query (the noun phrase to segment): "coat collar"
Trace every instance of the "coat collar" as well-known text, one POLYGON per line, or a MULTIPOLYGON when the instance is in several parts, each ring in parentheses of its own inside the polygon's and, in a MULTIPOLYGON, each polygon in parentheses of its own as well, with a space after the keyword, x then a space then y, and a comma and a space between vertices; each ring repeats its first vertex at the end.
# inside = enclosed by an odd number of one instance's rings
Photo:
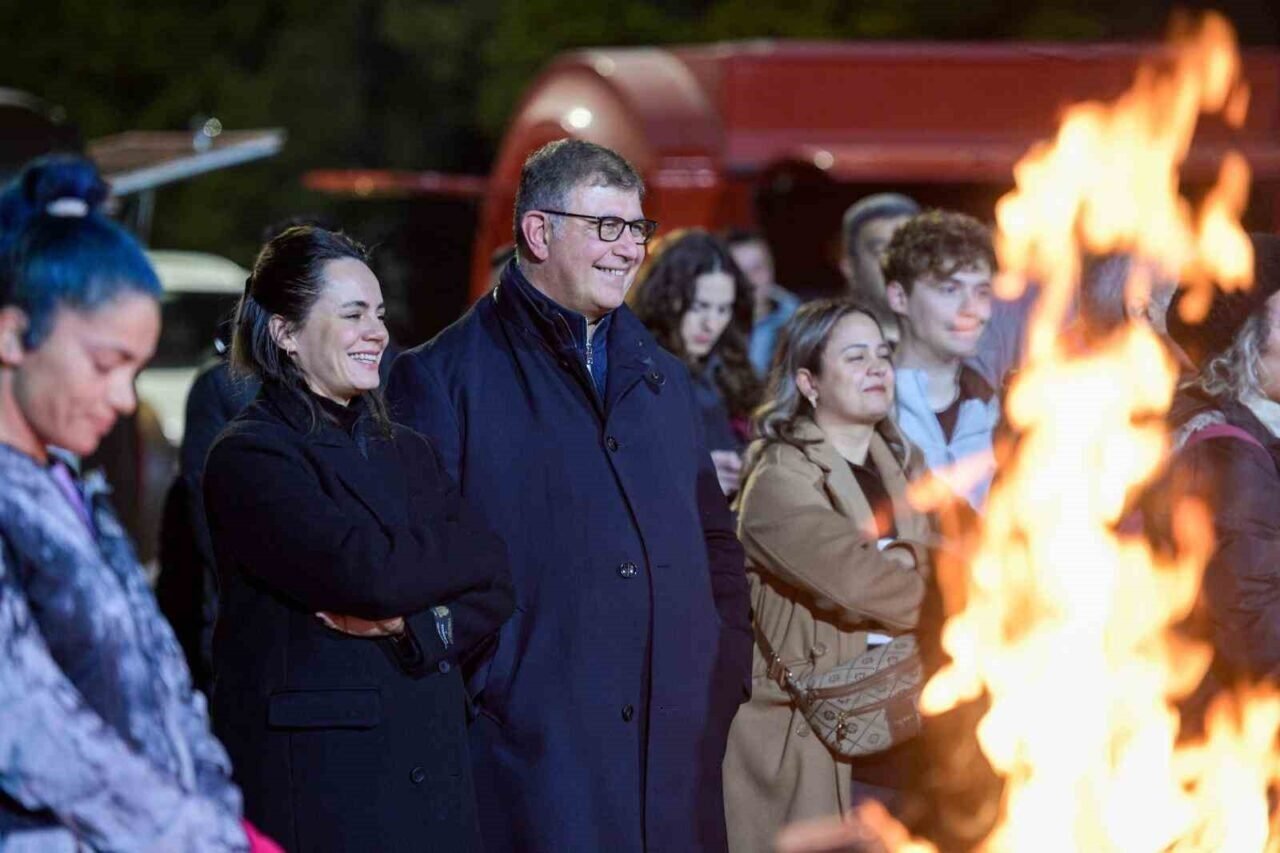
MULTIPOLYGON (((585 343, 587 322, 584 316, 563 307, 542 293, 531 283, 513 258, 503 270, 499 284, 491 294, 500 316, 540 339, 555 351, 580 348, 585 343)), ((615 311, 601 319, 601 324, 611 324, 615 311)))
POLYGON ((402 522, 406 516, 406 502, 404 493, 392 488, 388 481, 383 450, 392 447, 392 442, 369 443, 370 421, 366 401, 358 397, 350 406, 359 408, 350 434, 327 419, 320 419, 313 429, 311 414, 296 392, 277 383, 264 382, 259 399, 267 417, 275 417, 300 434, 319 459, 324 461, 368 510, 385 522, 394 525, 402 522))
MULTIPOLYGON (((606 392, 604 407, 606 415, 613 410, 618 401, 643 379, 657 391, 666 384, 667 378, 658 365, 656 355, 659 348, 652 336, 625 304, 609 314, 610 327, 606 345, 608 357, 606 392)), ((500 282, 489 296, 499 317, 529 339, 558 356, 564 347, 574 345, 573 339, 565 336, 569 326, 556 312, 547 310, 533 295, 536 291, 513 260, 504 270, 500 282)))
MULTIPOLYGON (((853 520, 873 539, 876 535, 875 518, 872 510, 847 461, 839 453, 820 427, 810 419, 804 418, 798 422, 792 435, 804 444, 802 451, 807 459, 823 472, 826 489, 835 509, 853 520)), ((893 504, 895 521, 900 537, 925 542, 929 528, 925 516, 910 505, 907 495, 909 481, 901 463, 881 431, 893 429, 892 425, 887 425, 873 433, 868 452, 878 471, 893 504)))
MULTIPOLYGON (((368 416, 367 404, 361 396, 353 400, 345 417, 341 413, 334 416, 342 425, 323 417, 315 419, 298 392, 277 382, 268 380, 262 384, 259 399, 290 427, 306 436, 314 443, 325 445, 346 445, 365 427, 368 416)), ((328 402, 316 398, 317 407, 323 411, 327 410, 328 402)))

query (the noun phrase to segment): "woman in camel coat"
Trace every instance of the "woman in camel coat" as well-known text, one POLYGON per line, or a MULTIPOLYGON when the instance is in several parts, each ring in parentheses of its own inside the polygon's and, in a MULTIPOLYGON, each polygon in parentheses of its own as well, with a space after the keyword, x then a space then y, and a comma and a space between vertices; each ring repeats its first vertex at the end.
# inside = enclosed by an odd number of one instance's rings
MULTIPOLYGON (((820 302, 802 307, 786 330, 771 378, 770 398, 756 420, 762 438, 751 448, 751 467, 740 501, 739 532, 747 553, 755 624, 796 678, 826 672, 859 656, 870 646, 915 628, 928 576, 927 545, 931 538, 930 521, 907 504, 908 447, 889 421, 894 387, 890 350, 872 313, 849 302, 820 302)), ((727 822, 732 853, 770 852, 778 830, 796 820, 838 814, 869 796, 891 805, 897 792, 910 785, 916 766, 915 740, 858 760, 835 756, 818 738, 786 692, 768 674, 765 656, 756 644, 751 701, 740 708, 731 729, 724 767, 727 822)))

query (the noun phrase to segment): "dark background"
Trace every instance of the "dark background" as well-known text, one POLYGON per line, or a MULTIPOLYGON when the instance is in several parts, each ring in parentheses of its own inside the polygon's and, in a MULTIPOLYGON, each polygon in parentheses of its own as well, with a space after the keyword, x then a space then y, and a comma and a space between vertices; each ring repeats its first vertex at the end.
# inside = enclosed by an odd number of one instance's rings
MULTIPOLYGON (((152 246, 217 252, 249 265, 266 224, 297 213, 319 214, 373 243, 406 245, 437 240, 465 255, 474 212, 471 202, 349 201, 306 191, 298 179, 307 169, 360 167, 420 169, 486 174, 509 115, 529 81, 559 50, 584 46, 688 43, 747 38, 1001 40, 1149 40, 1159 38, 1174 6, 1165 0, 840 0, 613 0, 472 0, 464 3, 433 0, 262 0, 222 4, 197 0, 0 0, 0 85, 24 89, 62 107, 86 140, 128 129, 184 129, 203 116, 217 116, 226 129, 285 127, 289 136, 282 156, 160 190, 152 246)), ((1280 44, 1280 1, 1229 0, 1213 5, 1236 23, 1243 44, 1280 44)), ((467 285, 451 269, 435 286, 463 294, 467 285)), ((386 252, 390 264, 402 251, 386 252)))

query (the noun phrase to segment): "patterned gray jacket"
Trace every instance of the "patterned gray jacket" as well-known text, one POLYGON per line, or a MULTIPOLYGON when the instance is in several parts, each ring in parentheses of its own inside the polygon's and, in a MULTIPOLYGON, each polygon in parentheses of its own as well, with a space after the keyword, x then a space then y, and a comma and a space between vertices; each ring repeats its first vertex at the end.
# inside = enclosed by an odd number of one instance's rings
POLYGON ((25 851, 246 851, 249 845, 240 823, 241 803, 224 749, 211 733, 203 696, 192 690, 189 673, 171 629, 160 614, 126 535, 104 499, 86 494, 92 530, 47 468, 15 449, 0 444, 0 852, 25 851))

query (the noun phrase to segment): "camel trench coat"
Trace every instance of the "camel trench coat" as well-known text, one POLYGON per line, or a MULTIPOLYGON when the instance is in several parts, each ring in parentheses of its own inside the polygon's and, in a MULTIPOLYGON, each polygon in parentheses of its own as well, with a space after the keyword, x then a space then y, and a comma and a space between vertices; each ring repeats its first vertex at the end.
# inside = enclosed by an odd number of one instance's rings
MULTIPOLYGON (((893 504, 899 542, 914 552, 919 570, 906 569, 886 558, 878 546, 872 510, 848 464, 811 421, 803 421, 796 437, 813 442, 803 450, 780 442, 765 447, 744 488, 740 504, 739 533, 747 554, 754 620, 797 678, 827 671, 860 655, 866 650, 868 629, 893 634, 911 631, 916 624, 928 574, 927 550, 934 537, 928 517, 911 508, 906 499, 908 475, 880 431, 873 436, 869 451, 893 504)), ((851 765, 830 753, 780 686, 766 675, 767 664, 757 643, 754 655, 751 701, 741 707, 732 725, 724 767, 725 802, 731 853, 771 852, 777 831, 792 821, 840 813, 851 805, 851 765)))

